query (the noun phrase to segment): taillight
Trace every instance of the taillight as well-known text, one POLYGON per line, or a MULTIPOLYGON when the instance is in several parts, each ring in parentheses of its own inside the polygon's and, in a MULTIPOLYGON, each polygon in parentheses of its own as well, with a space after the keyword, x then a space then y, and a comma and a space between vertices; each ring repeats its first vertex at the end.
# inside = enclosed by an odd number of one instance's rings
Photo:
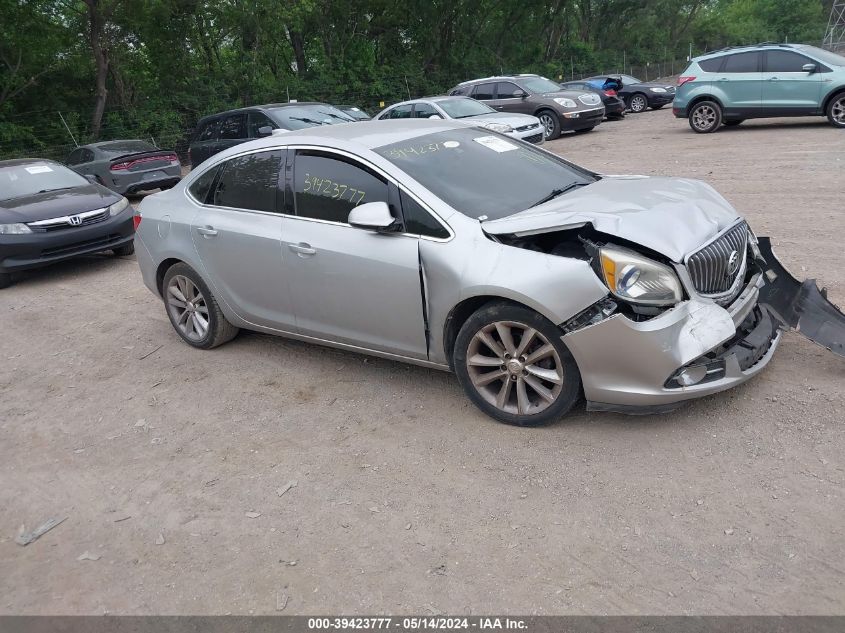
POLYGON ((168 154, 165 158, 172 163, 179 163, 179 160, 178 155, 174 154, 168 154))
POLYGON ((124 163, 119 163, 115 164, 110 167, 110 171, 118 171, 127 170, 129 167, 131 163, 129 162, 122 162, 124 163))
POLYGON ((617 92, 615 90, 611 89, 606 89, 605 92, 606 96, 610 96, 613 97, 617 96, 617 92))
POLYGON ((688 82, 694 81, 697 78, 694 76, 680 76, 678 79, 678 86, 681 86, 688 82))
POLYGON ((139 211, 136 209, 133 216, 133 221, 134 229, 137 230, 142 221, 142 217, 139 211))

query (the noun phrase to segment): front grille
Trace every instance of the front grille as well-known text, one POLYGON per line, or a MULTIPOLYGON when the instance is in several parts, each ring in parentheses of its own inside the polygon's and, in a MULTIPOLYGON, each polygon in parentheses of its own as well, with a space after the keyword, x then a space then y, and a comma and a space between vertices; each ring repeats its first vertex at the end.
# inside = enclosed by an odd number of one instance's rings
POLYGON ((42 224, 32 223, 28 225, 31 231, 37 233, 51 232, 96 224, 109 218, 109 208, 107 207, 95 215, 89 215, 85 218, 83 213, 81 219, 81 224, 70 224, 68 217, 57 218, 54 222, 46 221, 42 224))
MULTIPOLYGON (((741 222, 687 258, 687 268, 695 290, 701 294, 712 296, 722 295, 730 291, 739 276, 745 269, 745 262, 747 249, 748 229, 746 222, 741 222)), ((723 298, 726 303, 733 297, 723 298)))
POLYGON ((534 144, 538 143, 542 140, 543 136, 542 132, 539 134, 533 135, 525 138, 524 140, 530 143, 534 143, 534 144))

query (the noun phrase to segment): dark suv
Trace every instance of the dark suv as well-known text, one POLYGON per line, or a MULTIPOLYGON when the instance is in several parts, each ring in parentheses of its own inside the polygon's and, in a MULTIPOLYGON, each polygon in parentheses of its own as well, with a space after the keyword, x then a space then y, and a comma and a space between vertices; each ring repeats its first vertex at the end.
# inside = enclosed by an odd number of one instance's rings
POLYGON ((605 114, 605 109, 599 96, 595 92, 562 89, 559 85, 543 77, 533 74, 490 77, 464 82, 450 90, 448 94, 468 96, 486 103, 497 110, 534 115, 539 118, 544 128, 544 134, 546 141, 556 138, 564 131, 587 132, 600 124, 605 114))
POLYGON ((333 106, 321 103, 295 102, 263 105, 237 109, 204 117, 199 121, 191 138, 189 152, 192 168, 211 156, 229 147, 253 139, 271 135, 274 129, 293 130, 316 126, 353 122, 351 117, 333 106))

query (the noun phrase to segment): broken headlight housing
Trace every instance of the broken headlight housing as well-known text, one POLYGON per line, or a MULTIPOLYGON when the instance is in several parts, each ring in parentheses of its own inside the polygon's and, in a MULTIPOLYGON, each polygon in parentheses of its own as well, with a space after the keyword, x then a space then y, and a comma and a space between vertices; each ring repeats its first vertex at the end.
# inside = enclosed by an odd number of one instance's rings
POLYGON ((670 267, 628 250, 606 246, 599 249, 599 265, 602 277, 613 295, 630 303, 653 306, 664 306, 673 305, 682 300, 683 295, 681 284, 676 274, 670 267))

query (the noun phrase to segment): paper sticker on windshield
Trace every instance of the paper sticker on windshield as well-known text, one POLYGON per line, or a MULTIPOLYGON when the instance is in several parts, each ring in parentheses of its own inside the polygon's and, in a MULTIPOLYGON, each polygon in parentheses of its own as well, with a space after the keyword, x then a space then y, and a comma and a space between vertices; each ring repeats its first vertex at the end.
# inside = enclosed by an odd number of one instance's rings
POLYGON ((53 171, 49 166, 45 165, 35 165, 33 166, 29 166, 25 167, 26 171, 32 174, 44 173, 53 171))
POLYGON ((474 141, 499 153, 501 153, 518 149, 518 146, 498 137, 492 136, 486 136, 482 137, 473 138, 474 141))
POLYGON ((460 143, 457 141, 447 141, 443 142, 443 147, 448 148, 455 148, 459 147, 460 143))

